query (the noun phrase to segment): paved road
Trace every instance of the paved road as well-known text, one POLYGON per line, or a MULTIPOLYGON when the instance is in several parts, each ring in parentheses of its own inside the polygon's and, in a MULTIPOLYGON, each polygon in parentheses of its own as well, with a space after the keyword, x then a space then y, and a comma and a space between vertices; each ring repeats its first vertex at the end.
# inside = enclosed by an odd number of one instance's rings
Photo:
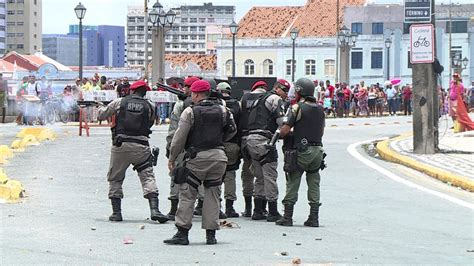
MULTIPOLYGON (((403 117, 387 117, 385 118, 328 120, 325 141, 329 168, 322 172, 322 200, 320 228, 306 228, 301 226, 307 215, 308 208, 304 181, 301 186, 300 200, 295 207, 295 226, 291 228, 277 226, 264 222, 253 222, 244 218, 232 219, 241 227, 236 229, 221 229, 217 235, 219 244, 215 246, 204 245, 205 233, 200 228, 200 218, 194 218, 195 226, 190 233, 191 245, 186 247, 167 246, 161 242, 175 233, 174 224, 154 224, 146 220, 149 214, 147 201, 142 198, 139 182, 134 172, 128 171, 124 188, 126 197, 123 203, 124 223, 110 223, 107 219, 111 211, 107 196, 107 183, 105 177, 109 160, 110 136, 107 129, 92 129, 92 137, 77 137, 75 128, 57 126, 58 140, 28 149, 25 153, 18 154, 5 168, 10 177, 21 180, 28 191, 30 197, 21 204, 1 204, 0 258, 1 264, 65 263, 105 264, 137 264, 141 263, 230 265, 235 264, 287 264, 299 257, 303 263, 374 264, 470 264, 474 263, 473 242, 473 210, 394 181, 373 170, 349 154, 346 149, 352 143, 411 131, 410 119, 403 117), (124 245, 121 240, 128 235, 135 241, 133 245, 124 245), (281 256, 280 252, 287 252, 288 256, 281 256), (145 230, 138 229, 144 223, 145 230)), ((470 203, 474 202, 472 194, 454 189, 403 167, 368 157, 359 147, 359 152, 377 164, 410 181, 470 203)), ((167 212, 170 204, 166 199, 168 191, 168 179, 165 159, 163 155, 156 170, 160 191, 161 209, 167 212)), ((163 149, 166 127, 155 127, 151 142, 163 149)), ((283 174, 279 168, 281 199, 285 191, 283 174)), ((235 208, 243 211, 243 203, 240 197, 235 208)))

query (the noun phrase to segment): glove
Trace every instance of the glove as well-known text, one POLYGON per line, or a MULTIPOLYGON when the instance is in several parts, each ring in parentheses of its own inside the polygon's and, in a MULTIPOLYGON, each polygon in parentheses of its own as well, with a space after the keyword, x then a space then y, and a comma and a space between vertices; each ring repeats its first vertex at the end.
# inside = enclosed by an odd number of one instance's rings
POLYGON ((166 153, 165 154, 166 158, 168 158, 169 160, 170 152, 169 148, 166 148, 166 153))

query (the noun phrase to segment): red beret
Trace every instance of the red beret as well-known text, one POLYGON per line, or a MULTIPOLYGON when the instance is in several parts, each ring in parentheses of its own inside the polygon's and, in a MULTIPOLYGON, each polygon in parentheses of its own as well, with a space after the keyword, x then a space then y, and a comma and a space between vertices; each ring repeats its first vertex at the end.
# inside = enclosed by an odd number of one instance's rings
POLYGON ((209 91, 211 90, 211 86, 209 82, 205 80, 197 80, 199 81, 195 81, 191 86, 191 91, 194 92, 204 92, 209 91))
POLYGON ((252 87, 252 91, 258 88, 259 87, 263 87, 267 90, 268 90, 268 86, 266 82, 264 81, 257 81, 252 87))
POLYGON ((277 82, 284 86, 287 89, 284 91, 288 92, 290 90, 291 86, 289 82, 284 79, 278 79, 277 82))
POLYGON ((146 82, 142 80, 139 80, 135 82, 130 86, 130 90, 136 90, 138 88, 142 87, 146 87, 147 91, 151 91, 151 89, 147 84, 146 82))
POLYGON ((191 77, 189 77, 184 80, 184 83, 185 85, 190 87, 193 83, 201 79, 198 78, 193 76, 191 77))

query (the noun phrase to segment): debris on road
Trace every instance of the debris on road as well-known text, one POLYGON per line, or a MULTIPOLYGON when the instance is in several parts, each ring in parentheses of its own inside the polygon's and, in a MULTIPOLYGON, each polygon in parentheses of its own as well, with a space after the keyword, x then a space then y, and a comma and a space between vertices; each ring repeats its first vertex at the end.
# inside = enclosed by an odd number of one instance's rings
POLYGON ((97 229, 95 227, 91 227, 91 230, 94 231, 97 229))
POLYGON ((314 240, 319 241, 323 240, 321 239, 323 238, 317 238, 314 240))
POLYGON ((123 239, 123 244, 133 244, 133 239, 130 237, 128 236, 123 239))
POLYGON ((300 243, 296 243, 297 246, 303 245, 300 243))
POLYGON ((287 234, 285 233, 283 233, 282 236, 287 236, 287 234))
POLYGON ((220 226, 224 228, 232 228, 230 229, 236 228, 240 228, 240 227, 237 223, 233 222, 229 222, 225 220, 224 220, 220 222, 220 226))
POLYGON ((139 228, 140 230, 144 230, 145 229, 145 225, 140 225, 139 228))
POLYGON ((292 260, 292 264, 295 265, 297 265, 301 264, 301 259, 299 258, 295 258, 292 260))
POLYGON ((467 252, 474 252, 474 249, 470 249, 470 251, 468 248, 467 252))
POLYGON ((288 252, 284 251, 280 253, 282 257, 283 256, 288 256, 288 252))

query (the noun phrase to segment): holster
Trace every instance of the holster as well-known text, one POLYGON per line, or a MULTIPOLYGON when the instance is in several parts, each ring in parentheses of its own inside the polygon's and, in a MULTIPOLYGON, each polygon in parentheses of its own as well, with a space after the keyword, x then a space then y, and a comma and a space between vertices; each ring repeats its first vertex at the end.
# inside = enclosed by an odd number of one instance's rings
POLYGON ((284 171, 289 173, 299 171, 301 170, 300 166, 298 164, 298 150, 295 148, 286 148, 288 149, 284 149, 284 165, 283 167, 284 171))
POLYGON ((181 184, 186 183, 189 174, 189 170, 186 167, 187 160, 189 156, 190 155, 186 152, 181 152, 183 153, 179 154, 176 160, 176 164, 173 170, 172 174, 173 178, 173 182, 176 184, 181 184))

